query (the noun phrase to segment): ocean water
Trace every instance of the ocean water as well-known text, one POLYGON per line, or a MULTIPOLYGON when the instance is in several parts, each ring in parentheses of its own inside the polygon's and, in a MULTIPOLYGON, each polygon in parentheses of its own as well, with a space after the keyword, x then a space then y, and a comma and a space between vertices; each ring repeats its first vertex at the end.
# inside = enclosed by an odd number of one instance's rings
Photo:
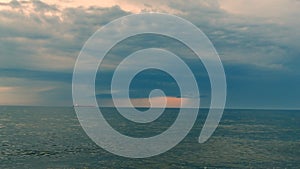
MULTIPOLYGON (((98 168, 151 168, 155 169, 160 168, 260 168, 300 168, 300 111, 282 110, 225 110, 223 117, 218 128, 211 138, 205 144, 199 144, 197 140, 207 113, 206 109, 200 110, 198 118, 194 126, 188 135, 182 142, 172 149, 160 155, 143 159, 131 159, 117 156, 112 154, 97 146, 84 132, 79 123, 73 108, 69 107, 0 107, 0 169, 11 168, 98 168)), ((149 124, 137 125, 126 120, 118 114, 116 110, 111 108, 103 109, 105 118, 114 128, 124 134, 138 137, 151 136, 161 133, 169 127, 177 116, 178 109, 167 109, 165 113, 156 121, 149 124)))

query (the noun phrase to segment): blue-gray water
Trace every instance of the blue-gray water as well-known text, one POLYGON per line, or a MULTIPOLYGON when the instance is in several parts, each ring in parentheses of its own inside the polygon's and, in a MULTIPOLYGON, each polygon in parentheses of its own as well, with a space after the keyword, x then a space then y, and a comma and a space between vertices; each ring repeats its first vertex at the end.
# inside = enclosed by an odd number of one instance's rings
MULTIPOLYGON (((130 159, 116 156, 104 150, 99 147, 89 139, 80 126, 73 108, 37 107, 0 107, 0 169, 11 168, 156 168, 232 168, 300 168, 300 111, 274 110, 226 110, 221 121, 219 126, 213 136, 205 144, 198 144, 197 139, 206 115, 207 110, 201 110, 195 125, 188 136, 179 144, 174 148, 169 151, 158 156, 144 159, 130 159)), ((104 113, 106 118, 111 124, 111 125, 122 133, 134 136, 149 136, 157 134, 165 130, 177 116, 177 109, 168 109, 162 117, 148 126, 144 125, 135 125, 123 119, 114 109, 106 108, 104 113)))

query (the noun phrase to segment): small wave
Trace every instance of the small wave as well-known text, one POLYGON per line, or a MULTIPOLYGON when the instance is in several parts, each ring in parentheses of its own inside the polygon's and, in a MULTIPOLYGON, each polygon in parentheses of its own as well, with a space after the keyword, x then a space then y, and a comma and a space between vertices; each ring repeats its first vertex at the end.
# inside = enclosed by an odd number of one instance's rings
POLYGON ((0 124, 0 129, 3 128, 4 128, 6 127, 2 124, 0 124))

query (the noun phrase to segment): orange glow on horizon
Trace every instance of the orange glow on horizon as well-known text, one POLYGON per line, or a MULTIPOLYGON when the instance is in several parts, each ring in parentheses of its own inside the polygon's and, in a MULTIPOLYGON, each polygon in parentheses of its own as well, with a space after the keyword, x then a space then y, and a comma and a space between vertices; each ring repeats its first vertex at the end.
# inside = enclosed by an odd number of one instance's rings
MULTIPOLYGON (((193 104, 195 101, 194 99, 188 98, 167 97, 153 97, 151 98, 135 98, 131 99, 131 104, 133 105, 128 105, 128 102, 123 98, 115 99, 114 102, 117 103, 118 103, 118 107, 133 107, 131 106, 138 107, 143 107, 166 108, 178 108, 182 107, 187 108, 194 108, 193 104), (150 104, 151 101, 151 106, 150 104)), ((104 106, 113 107, 116 105, 109 99, 100 99, 102 100, 98 103, 101 104, 98 106, 104 106)))

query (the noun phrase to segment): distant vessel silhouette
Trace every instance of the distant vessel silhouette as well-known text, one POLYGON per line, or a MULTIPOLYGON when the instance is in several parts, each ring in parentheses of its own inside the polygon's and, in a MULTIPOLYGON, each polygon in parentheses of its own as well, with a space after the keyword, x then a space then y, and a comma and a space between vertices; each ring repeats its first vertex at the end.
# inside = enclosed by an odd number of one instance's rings
POLYGON ((96 107, 98 106, 88 105, 82 105, 76 104, 72 106, 75 107, 96 107))

